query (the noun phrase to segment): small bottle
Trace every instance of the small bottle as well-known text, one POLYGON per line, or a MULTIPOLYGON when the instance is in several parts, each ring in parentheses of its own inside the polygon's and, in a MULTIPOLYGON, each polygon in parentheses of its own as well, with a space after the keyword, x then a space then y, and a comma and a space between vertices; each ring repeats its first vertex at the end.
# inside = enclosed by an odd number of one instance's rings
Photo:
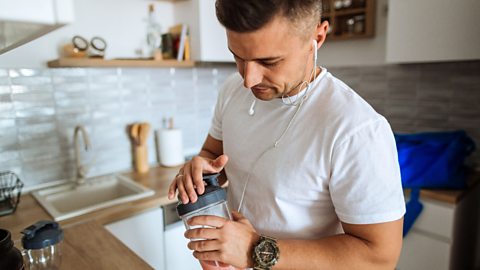
POLYGON ((24 259, 26 269, 41 269, 56 270, 60 269, 61 264, 62 254, 63 231, 57 222, 46 220, 41 220, 26 228, 21 233, 23 234, 22 243, 23 248, 22 253, 24 259))
POLYGON ((0 229, 0 269, 5 270, 17 270, 24 269, 24 265, 22 255, 20 251, 16 248, 14 246, 13 242, 11 238, 11 234, 8 230, 0 229))
POLYGON ((146 41, 148 46, 148 50, 149 50, 148 54, 156 60, 161 60, 162 56, 161 48, 162 38, 162 34, 161 27, 156 17, 155 8, 153 4, 149 4, 149 12, 147 20, 147 34, 146 41))

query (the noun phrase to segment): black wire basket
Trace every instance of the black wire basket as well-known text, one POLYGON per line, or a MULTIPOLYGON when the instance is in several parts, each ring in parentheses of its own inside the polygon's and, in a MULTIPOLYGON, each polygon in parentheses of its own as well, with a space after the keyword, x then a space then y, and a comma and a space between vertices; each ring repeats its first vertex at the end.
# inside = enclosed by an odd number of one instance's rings
POLYGON ((8 215, 14 213, 20 201, 20 197, 22 188, 23 188, 23 184, 16 174, 9 171, 0 172, 0 216, 8 215))

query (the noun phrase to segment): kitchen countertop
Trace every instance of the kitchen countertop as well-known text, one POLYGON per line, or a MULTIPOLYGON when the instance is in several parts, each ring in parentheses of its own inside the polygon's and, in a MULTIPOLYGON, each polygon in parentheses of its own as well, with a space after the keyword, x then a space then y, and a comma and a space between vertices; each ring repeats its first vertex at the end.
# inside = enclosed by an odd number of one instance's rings
MULTIPOLYGON (((120 204, 65 220, 59 222, 62 228, 66 228, 89 221, 94 221, 101 225, 103 225, 126 218, 150 209, 177 202, 167 198, 168 188, 171 182, 177 173, 180 167, 173 167, 169 168, 163 167, 154 167, 144 174, 140 174, 132 172, 122 173, 133 179, 139 183, 154 190, 155 194, 152 196, 130 202, 120 204)), ((27 194, 22 196, 16 212, 11 215, 0 217, 0 228, 7 228, 12 234, 12 239, 21 239, 21 231, 28 226, 42 219, 52 220, 52 218, 30 194, 27 194)))

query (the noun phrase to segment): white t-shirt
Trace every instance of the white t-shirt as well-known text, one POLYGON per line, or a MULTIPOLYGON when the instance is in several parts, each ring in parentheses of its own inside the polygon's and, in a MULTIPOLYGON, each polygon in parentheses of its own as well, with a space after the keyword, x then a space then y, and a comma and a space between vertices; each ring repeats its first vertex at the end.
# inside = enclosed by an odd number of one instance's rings
MULTIPOLYGON (((312 83, 309 95, 300 109, 290 128, 276 148, 272 147, 286 127, 298 107, 285 105, 281 99, 266 101, 256 100, 254 116, 249 114, 249 108, 255 98, 250 89, 245 88, 241 76, 237 73, 228 78, 220 91, 211 127, 209 132, 212 137, 223 142, 223 151, 230 157, 225 169, 229 181, 228 202, 231 209, 237 209, 249 172, 251 173, 241 211, 260 233, 279 238, 314 239, 342 232, 340 221, 352 224, 371 224, 399 220, 406 213, 395 142, 392 131, 387 121, 349 87, 322 68, 322 72, 312 83), (268 148, 272 148, 258 160, 259 156, 268 148)), ((294 99, 303 95, 303 90, 294 99)))

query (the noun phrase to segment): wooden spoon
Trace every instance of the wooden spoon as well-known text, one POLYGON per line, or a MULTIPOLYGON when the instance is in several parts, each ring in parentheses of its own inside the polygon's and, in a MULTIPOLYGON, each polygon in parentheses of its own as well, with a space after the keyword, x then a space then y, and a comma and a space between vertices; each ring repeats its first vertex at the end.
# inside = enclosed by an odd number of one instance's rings
POLYGON ((140 145, 139 137, 140 129, 140 124, 135 123, 130 126, 130 136, 134 144, 138 146, 139 145, 140 145))

